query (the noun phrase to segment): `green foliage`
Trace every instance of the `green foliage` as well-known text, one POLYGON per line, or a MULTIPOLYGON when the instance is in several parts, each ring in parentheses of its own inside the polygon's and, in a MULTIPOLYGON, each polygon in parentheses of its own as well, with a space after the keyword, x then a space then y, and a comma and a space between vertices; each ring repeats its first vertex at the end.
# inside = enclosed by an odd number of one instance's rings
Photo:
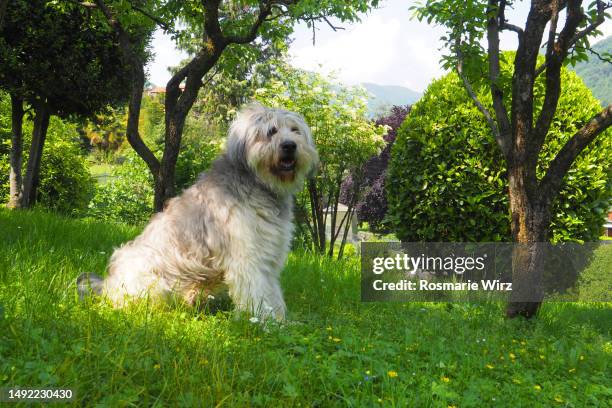
POLYGON ((193 131, 196 129, 186 129, 183 139, 183 143, 176 168, 175 179, 175 183, 178 191, 185 189, 194 184, 200 174, 209 168, 212 162, 217 156, 221 149, 222 140, 214 135, 208 138, 203 134, 204 129, 198 129, 198 131, 193 131))
MULTIPOLYGON (((387 181, 391 220, 399 238, 406 241, 511 241, 505 163, 483 117, 470 99, 457 76, 453 73, 432 83, 421 100, 416 104, 401 128, 394 148, 387 181)), ((587 148, 576 161, 567 176, 565 185, 553 206, 553 218, 551 228, 553 241, 596 241, 601 232, 602 220, 612 197, 612 140, 608 131, 587 148)), ((557 112, 540 157, 538 172, 540 178, 556 153, 569 138, 601 108, 588 89, 574 73, 564 69, 562 73, 562 89, 557 112)), ((506 95, 511 95, 512 58, 506 53, 500 83, 506 95)), ((491 106, 491 95, 485 83, 476 83, 478 95, 486 106, 491 106)), ((536 111, 541 106, 544 92, 543 78, 539 78, 536 87, 536 111)))
MULTIPOLYGON (((143 224, 149 220, 153 211, 154 182, 151 174, 144 162, 133 150, 129 149, 123 158, 122 164, 113 166, 110 177, 106 183, 97 185, 94 197, 89 204, 87 215, 99 219, 136 225, 143 224)), ((178 191, 188 187, 196 181, 198 175, 209 167, 220 148, 220 143, 207 140, 201 137, 193 139, 187 134, 178 160, 176 170, 176 182, 178 191)))
MULTIPOLYGON (((38 204, 45 208, 65 214, 78 215, 85 209, 93 193, 94 182, 89 173, 86 161, 77 141, 79 136, 75 124, 52 116, 49 126, 41 165, 38 195, 38 204)), ((8 201, 9 191, 9 174, 10 122, 2 119, 10 116, 10 103, 5 103, 8 98, 2 97, 0 105, 0 202, 4 203, 8 201)), ((30 119, 26 118, 24 125, 24 163, 27 162, 32 124, 30 119)))
POLYGON ((156 95, 150 96, 144 95, 142 101, 139 128, 144 142, 149 146, 159 146, 163 144, 165 127, 164 122, 164 112, 163 95, 156 95))
POLYGON ((125 107, 114 108, 109 106, 105 112, 101 112, 94 115, 88 120, 84 124, 80 129, 89 146, 93 149, 93 153, 98 157, 99 161, 109 161, 114 153, 118 151, 126 139, 126 124, 127 116, 125 107))
POLYGON ((93 194, 94 182, 89 172, 86 159, 83 157, 83 153, 77 143, 76 126, 54 117, 50 123, 44 154, 42 158, 40 174, 40 185, 37 203, 43 207, 65 214, 79 214, 85 209, 93 194))
POLYGON ((270 80, 266 86, 255 91, 255 98, 265 105, 279 107, 300 113, 304 117, 312 132, 320 158, 320 166, 314 180, 314 184, 309 184, 310 191, 298 195, 297 201, 306 222, 313 226, 310 208, 315 207, 321 210, 328 205, 332 207, 337 204, 342 182, 350 173, 355 174, 369 158, 378 153, 385 143, 382 136, 386 131, 385 127, 376 125, 367 118, 366 92, 362 89, 342 87, 321 75, 300 70, 285 65, 278 68, 278 77, 270 80), (318 203, 312 201, 313 193, 325 200, 318 203))
POLYGON ((123 63, 116 37, 101 21, 101 16, 77 4, 63 2, 62 7, 58 7, 52 2, 41 0, 27 1, 19 0, 11 2, 7 10, 4 23, 0 30, 0 58, 3 62, 0 66, 0 87, 23 97, 31 104, 39 100, 49 105, 52 114, 66 117, 71 114, 90 115, 111 103, 119 103, 128 99, 130 72, 128 67, 123 63))
POLYGON ((89 205, 87 215, 97 219, 132 224, 143 224, 149 219, 153 211, 153 180, 150 172, 143 161, 131 149, 122 165, 114 166, 108 182, 96 185, 95 194, 89 205))
POLYGON ((582 61, 576 64, 574 69, 578 75, 582 78, 585 83, 592 91, 594 96, 600 100, 602 105, 606 106, 612 102, 612 82, 610 79, 612 76, 612 59, 609 57, 612 56, 612 35, 595 44, 592 48, 599 56, 588 52, 588 61, 582 61), (600 55, 604 60, 600 59, 600 55))
MULTIPOLYGON (((99 300, 78 301, 73 280, 83 271, 103 272, 113 249, 135 236, 140 229, 91 220, 71 220, 35 211, 11 212, 0 209, 0 381, 5 387, 26 384, 31 387, 69 387, 75 390, 75 400, 61 406, 134 406, 373 407, 377 406, 412 407, 515 407, 604 407, 612 391, 609 382, 612 316, 610 303, 544 303, 538 319, 529 322, 505 319, 499 304, 359 303, 360 270, 357 258, 339 262, 307 254, 291 253, 281 279, 291 323, 283 326, 254 324, 224 311, 212 314, 180 306, 158 307, 145 301, 119 311, 99 300)), ((602 258, 601 277, 605 276, 610 258, 602 258)))

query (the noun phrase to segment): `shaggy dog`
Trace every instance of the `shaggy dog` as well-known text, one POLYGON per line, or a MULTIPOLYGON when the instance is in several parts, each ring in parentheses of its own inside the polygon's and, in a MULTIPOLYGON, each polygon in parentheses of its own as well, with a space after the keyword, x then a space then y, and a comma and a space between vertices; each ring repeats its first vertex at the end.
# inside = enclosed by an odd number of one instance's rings
POLYGON ((200 178, 196 183, 177 197, 170 200, 162 213, 156 214, 138 237, 115 250, 110 260, 106 280, 92 274, 82 274, 77 281, 80 295, 92 292, 108 297, 118 308, 128 300, 147 296, 160 299, 175 294, 193 305, 199 294, 211 293, 220 285, 225 284, 237 310, 245 311, 263 318, 272 317, 281 320, 285 318, 286 309, 279 281, 279 276, 288 255, 293 229, 293 194, 302 188, 304 180, 317 167, 318 157, 309 128, 299 114, 283 110, 266 108, 260 105, 250 105, 240 112, 230 128, 225 151, 200 178))

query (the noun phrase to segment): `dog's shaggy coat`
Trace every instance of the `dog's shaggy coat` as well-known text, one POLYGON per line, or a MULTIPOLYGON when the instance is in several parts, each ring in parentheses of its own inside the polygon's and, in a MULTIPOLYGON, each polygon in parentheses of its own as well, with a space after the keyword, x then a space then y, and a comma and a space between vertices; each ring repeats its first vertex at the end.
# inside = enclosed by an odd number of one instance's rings
POLYGON ((263 317, 272 316, 280 320, 284 319, 286 310, 278 278, 287 258, 293 229, 292 195, 303 186, 303 180, 316 168, 318 157, 309 128, 299 115, 283 110, 266 108, 260 105, 251 105, 240 112, 230 128, 225 151, 200 178, 197 182, 178 197, 171 199, 163 212, 156 214, 138 237, 114 251, 108 267, 108 276, 104 280, 92 274, 84 274, 77 280, 80 293, 91 291, 107 297, 118 307, 130 299, 146 296, 161 298, 176 294, 192 305, 199 294, 213 292, 220 284, 226 284, 236 308, 263 317))

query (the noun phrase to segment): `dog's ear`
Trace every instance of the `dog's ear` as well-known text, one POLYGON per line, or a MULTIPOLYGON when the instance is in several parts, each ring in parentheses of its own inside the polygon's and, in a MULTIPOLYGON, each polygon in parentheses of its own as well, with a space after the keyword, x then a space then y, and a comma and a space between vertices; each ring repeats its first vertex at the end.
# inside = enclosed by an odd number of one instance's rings
POLYGON ((234 163, 242 165, 246 167, 247 165, 247 159, 246 155, 247 145, 247 138, 236 134, 232 134, 231 130, 226 143, 226 153, 229 159, 234 163))

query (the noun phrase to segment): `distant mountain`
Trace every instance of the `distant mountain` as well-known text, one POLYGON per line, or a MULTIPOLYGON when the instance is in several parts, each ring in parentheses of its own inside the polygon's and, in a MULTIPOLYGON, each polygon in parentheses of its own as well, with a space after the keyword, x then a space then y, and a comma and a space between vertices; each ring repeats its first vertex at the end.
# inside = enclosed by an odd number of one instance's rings
MULTIPOLYGON (((594 96, 600 100, 602 105, 606 106, 612 102, 612 63, 603 61, 595 54, 589 53, 589 60, 587 61, 578 63, 574 68, 575 72, 582 78, 585 83, 591 90, 594 96)), ((608 54, 612 54, 612 35, 592 45, 592 49, 600 55, 608 54)))
POLYGON ((387 85, 380 85, 372 83, 362 83, 361 85, 371 94, 371 98, 368 101, 368 109, 371 117, 378 116, 388 110, 392 105, 402 105, 413 104, 421 98, 421 93, 412 90, 403 86, 387 85))

